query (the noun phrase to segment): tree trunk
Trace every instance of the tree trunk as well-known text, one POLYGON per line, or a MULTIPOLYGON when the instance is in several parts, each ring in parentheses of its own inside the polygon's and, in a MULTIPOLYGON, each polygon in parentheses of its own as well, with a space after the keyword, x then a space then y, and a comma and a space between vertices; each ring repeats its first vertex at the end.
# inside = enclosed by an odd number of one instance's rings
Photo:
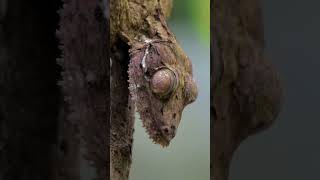
POLYGON ((134 126, 134 119, 135 105, 129 93, 128 73, 129 57, 129 48, 128 39, 133 39, 144 34, 152 29, 145 22, 146 17, 155 12, 160 3, 160 11, 162 11, 166 17, 170 14, 172 4, 172 0, 152 0, 148 1, 138 0, 111 0, 110 5, 111 15, 110 13, 111 35, 111 93, 111 139, 110 143, 111 167, 111 180, 127 180, 129 176, 131 160, 134 126), (126 37, 122 35, 126 33, 126 37))
POLYGON ((213 13, 212 24, 212 35, 211 44, 213 48, 211 49, 213 57, 212 70, 213 95, 212 99, 211 112, 214 120, 213 127, 213 136, 212 140, 213 146, 213 176, 215 180, 227 180, 231 161, 234 152, 243 140, 252 135, 270 127, 276 118, 280 110, 282 99, 282 93, 278 75, 276 71, 267 59, 264 53, 264 38, 260 5, 258 0, 215 0, 211 5, 211 12, 213 13))
MULTIPOLYGON (((67 104, 67 116, 65 122, 70 130, 75 132, 70 135, 77 141, 84 142, 84 146, 87 151, 84 156, 91 162, 95 168, 97 175, 97 180, 103 180, 109 177, 109 151, 108 147, 109 137, 109 123, 110 111, 109 107, 110 97, 110 75, 109 52, 108 19, 107 6, 109 1, 99 0, 90 1, 84 0, 64 0, 64 5, 60 12, 60 27, 57 34, 60 40, 62 53, 61 59, 57 60, 63 69, 62 76, 63 80, 58 83, 61 85, 64 99, 67 104)), ((73 141, 68 147, 72 148, 73 141)))
POLYGON ((12 0, 0 0, 0 117, 0 180, 41 180, 45 179, 54 180, 80 179, 81 174, 80 167, 80 162, 83 157, 80 150, 85 146, 86 150, 85 157, 95 166, 97 179, 107 179, 109 175, 109 151, 108 147, 109 123, 109 61, 108 1, 101 0, 85 1, 87 0, 46 1, 36 0, 32 1, 12 0), (60 44, 55 35, 58 27, 60 44), (59 62, 61 66, 57 64, 56 59, 60 57, 59 62), (56 12, 60 9, 60 15, 56 12))
POLYGON ((58 17, 56 13, 60 5, 58 1, 41 1, 1 0, 0 15, 0 106, 0 179, 5 180, 26 180, 55 179, 55 160, 57 156, 57 147, 58 118, 61 95, 57 82, 59 75, 60 68, 56 63, 56 58, 59 54, 58 47, 58 43, 55 37, 55 31, 58 21, 58 17))

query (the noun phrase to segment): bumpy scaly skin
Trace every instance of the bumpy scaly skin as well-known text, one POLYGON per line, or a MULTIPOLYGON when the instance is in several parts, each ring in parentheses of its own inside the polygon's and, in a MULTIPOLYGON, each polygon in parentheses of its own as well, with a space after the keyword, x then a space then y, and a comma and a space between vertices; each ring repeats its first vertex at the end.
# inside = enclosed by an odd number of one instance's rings
POLYGON ((168 146, 171 139, 175 136, 181 117, 182 112, 185 106, 195 100, 197 96, 197 88, 193 79, 191 62, 185 54, 172 33, 167 26, 165 18, 169 16, 171 8, 172 0, 150 0, 146 1, 140 0, 121 0, 117 1, 111 1, 111 38, 111 44, 120 40, 126 42, 130 47, 130 63, 128 73, 129 74, 130 94, 135 101, 136 107, 145 128, 150 137, 154 142, 164 146, 168 146), (167 78, 177 79, 168 93, 164 93, 160 94, 155 92, 158 86, 160 91, 168 85, 165 84, 172 81, 167 78), (154 80, 155 88, 150 86, 155 73, 165 69, 167 76, 155 77, 154 80))
MULTIPOLYGON (((151 40, 151 42, 142 42, 142 45, 136 44, 130 51, 129 79, 130 87, 130 92, 136 103, 136 107, 144 126, 151 138, 154 142, 163 146, 168 146, 171 140, 175 135, 181 119, 181 115, 184 107, 194 101, 197 96, 197 87, 192 77, 192 70, 191 63, 187 56, 179 51, 174 50, 178 48, 175 43, 169 41, 151 40), (152 90, 151 85, 152 76, 163 69, 167 69, 173 72, 174 78, 176 78, 177 82, 170 93, 160 96, 152 90)), ((158 83, 166 83, 165 79, 164 81, 158 83)))

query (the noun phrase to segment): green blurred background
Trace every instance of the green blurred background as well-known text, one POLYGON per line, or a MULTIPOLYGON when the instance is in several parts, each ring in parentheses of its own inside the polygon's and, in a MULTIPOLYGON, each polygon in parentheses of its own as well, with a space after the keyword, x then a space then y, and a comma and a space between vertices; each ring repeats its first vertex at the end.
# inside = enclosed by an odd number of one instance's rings
POLYGON ((138 115, 136 119, 135 126, 133 153, 133 160, 130 175, 130 180, 210 180, 210 98, 210 49, 209 45, 210 33, 210 0, 174 0, 174 4, 171 16, 169 20, 169 25, 171 29, 175 34, 178 40, 193 63, 194 77, 198 85, 199 92, 198 99, 193 103, 185 108, 176 136, 172 141, 169 147, 163 149, 158 145, 153 144, 143 128, 138 115))
MULTIPOLYGON (((177 23, 178 23, 176 31, 176 33, 179 33, 179 24, 183 23, 186 24, 191 31, 194 31, 194 35, 201 40, 201 43, 207 43, 208 47, 209 46, 210 34, 210 0, 173 0, 174 4, 172 11, 172 14, 169 20, 171 22, 171 26, 173 26, 177 23)), ((181 36, 182 40, 183 39, 187 37, 181 36)))

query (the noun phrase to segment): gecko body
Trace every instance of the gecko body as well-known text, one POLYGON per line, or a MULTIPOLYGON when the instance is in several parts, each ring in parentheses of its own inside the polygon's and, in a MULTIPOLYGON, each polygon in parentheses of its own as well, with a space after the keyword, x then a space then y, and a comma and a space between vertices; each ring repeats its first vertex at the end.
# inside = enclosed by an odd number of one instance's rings
POLYGON ((179 125, 184 107, 196 100, 198 92, 196 84, 193 79, 192 64, 190 60, 181 47, 166 23, 166 18, 169 16, 171 8, 171 0, 137 1, 129 0, 127 1, 114 1, 111 5, 110 9, 115 9, 120 6, 119 11, 111 11, 111 44, 120 41, 125 42, 129 47, 129 66, 128 70, 130 95, 136 107, 136 110, 139 114, 147 133, 154 142, 163 146, 168 146, 173 137, 175 136, 179 125))

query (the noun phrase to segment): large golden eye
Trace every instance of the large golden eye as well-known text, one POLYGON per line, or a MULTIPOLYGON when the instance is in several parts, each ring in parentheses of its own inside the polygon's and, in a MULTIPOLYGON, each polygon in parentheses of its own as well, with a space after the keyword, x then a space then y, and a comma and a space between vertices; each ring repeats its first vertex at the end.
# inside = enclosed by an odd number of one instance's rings
POLYGON ((153 92, 154 93, 160 96, 165 96, 172 92, 175 88, 177 84, 177 78, 175 74, 172 70, 165 68, 159 70, 152 76, 151 83, 151 88, 153 92))

